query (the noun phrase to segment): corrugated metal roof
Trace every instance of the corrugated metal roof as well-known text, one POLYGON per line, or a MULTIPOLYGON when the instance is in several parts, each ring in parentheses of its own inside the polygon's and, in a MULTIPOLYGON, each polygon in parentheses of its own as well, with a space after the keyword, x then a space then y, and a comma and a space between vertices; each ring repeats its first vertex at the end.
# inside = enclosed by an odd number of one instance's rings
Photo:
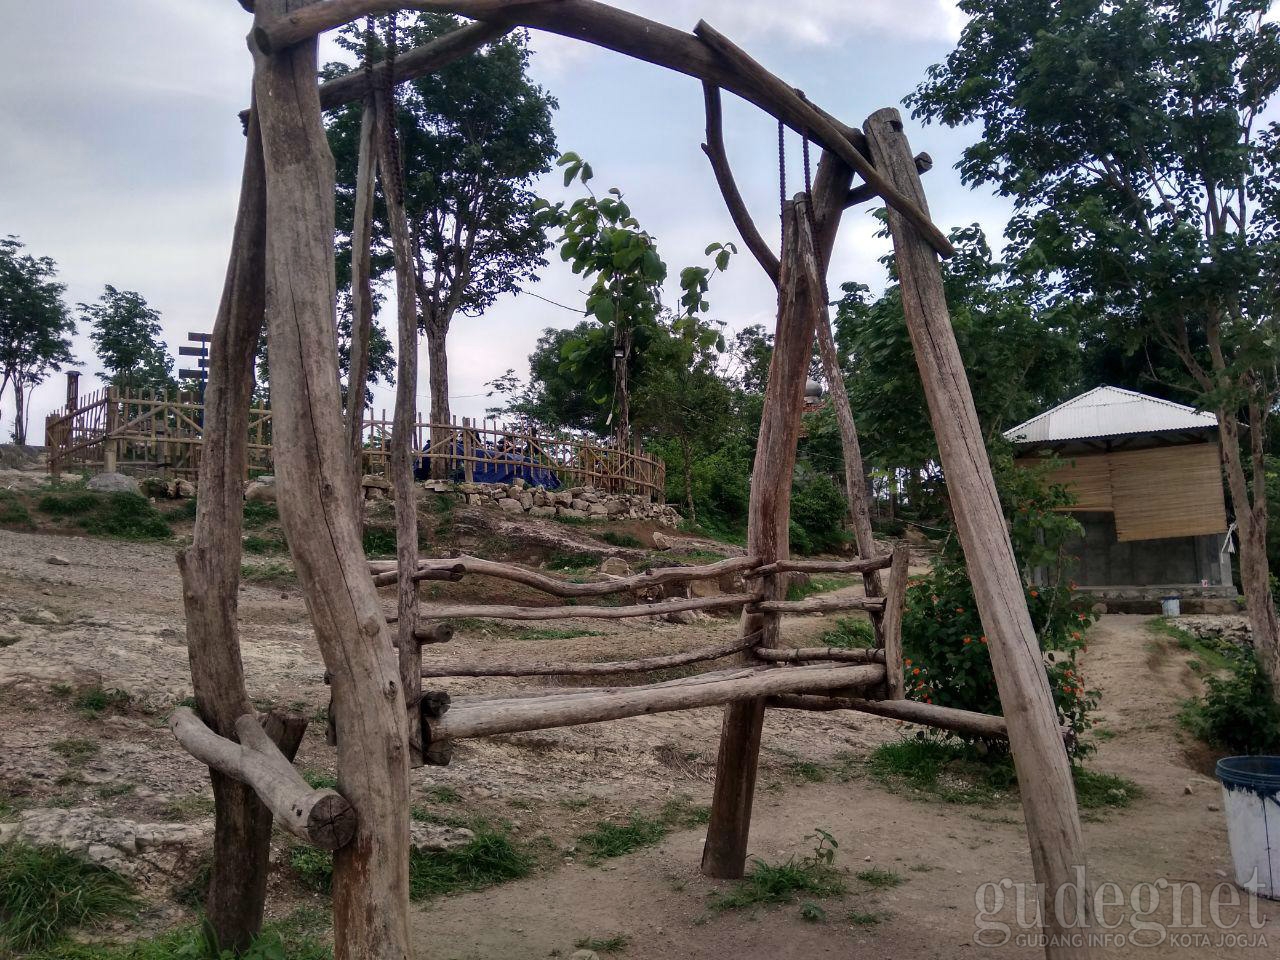
POLYGON ((1005 432, 1004 436, 1013 442, 1025 445, 1158 432, 1213 428, 1218 425, 1214 414, 1195 410, 1191 407, 1124 389, 1102 385, 1041 414, 1005 432))

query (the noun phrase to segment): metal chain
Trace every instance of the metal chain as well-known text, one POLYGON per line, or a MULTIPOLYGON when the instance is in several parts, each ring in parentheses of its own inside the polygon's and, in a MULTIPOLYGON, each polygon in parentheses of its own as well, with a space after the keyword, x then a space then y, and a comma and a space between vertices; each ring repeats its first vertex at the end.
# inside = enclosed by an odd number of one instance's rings
POLYGON ((367 96, 373 96, 373 58, 376 33, 375 17, 369 15, 365 21, 364 51, 363 60, 363 69, 365 80, 367 96))
POLYGON ((804 177, 806 202, 806 212, 811 232, 816 233, 816 223, 813 200, 810 164, 810 141, 806 130, 802 136, 804 177))

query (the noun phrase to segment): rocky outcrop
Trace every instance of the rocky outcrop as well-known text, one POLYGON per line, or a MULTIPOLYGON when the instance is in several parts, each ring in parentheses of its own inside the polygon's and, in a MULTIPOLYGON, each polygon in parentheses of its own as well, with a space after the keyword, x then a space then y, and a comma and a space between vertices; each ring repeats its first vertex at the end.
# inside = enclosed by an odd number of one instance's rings
POLYGON ((141 494, 141 489, 137 480, 124 474, 116 472, 104 472, 96 475, 89 479, 86 485, 90 491, 108 493, 124 493, 141 494))

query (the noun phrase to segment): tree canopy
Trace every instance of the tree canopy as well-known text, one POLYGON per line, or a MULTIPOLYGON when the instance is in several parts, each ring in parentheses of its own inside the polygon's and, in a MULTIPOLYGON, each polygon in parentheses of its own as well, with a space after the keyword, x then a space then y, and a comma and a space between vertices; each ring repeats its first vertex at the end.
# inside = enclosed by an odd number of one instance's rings
POLYGON ((51 258, 33 256, 23 252, 25 247, 17 237, 0 238, 0 401, 10 384, 15 390, 15 424, 13 434, 15 443, 25 444, 29 412, 24 401, 29 388, 42 382, 50 372, 71 361, 71 336, 75 330, 75 323, 62 299, 66 286, 56 280, 57 266, 51 258))
POLYGON ((98 374, 101 379, 118 387, 133 389, 144 387, 163 388, 173 384, 173 365, 164 341, 160 313, 149 306, 144 297, 135 291, 121 290, 108 284, 99 300, 93 304, 78 304, 81 318, 90 325, 90 336, 104 370, 98 374))

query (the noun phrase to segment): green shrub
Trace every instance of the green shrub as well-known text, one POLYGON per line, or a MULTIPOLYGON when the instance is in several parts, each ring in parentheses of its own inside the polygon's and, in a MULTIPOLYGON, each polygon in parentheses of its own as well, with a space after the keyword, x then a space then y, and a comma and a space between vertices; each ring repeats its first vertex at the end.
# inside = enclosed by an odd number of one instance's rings
POLYGON ((639 549, 643 549, 643 543, 637 538, 630 534, 611 531, 605 531, 599 534, 599 539, 614 546, 625 548, 639 549))
POLYGON ((0 490, 0 525, 24 528, 29 528, 34 525, 31 515, 25 503, 14 493, 8 490, 0 490))
POLYGON ((77 693, 73 701, 74 708, 87 718, 94 718, 109 710, 123 710, 130 703, 132 698, 126 691, 119 689, 106 690, 100 686, 84 687, 77 693))
POLYGON ((396 531, 392 528, 367 527, 364 531, 363 538, 364 552, 369 556, 395 556, 397 549, 396 531))
POLYGON ((793 481, 790 526, 791 547, 796 553, 811 554, 835 551, 844 545, 849 536, 844 526, 848 503, 843 491, 830 475, 812 470, 800 465, 796 469, 793 481))
POLYGON ((867 620, 854 617, 842 617, 837 619, 834 626, 824 631, 819 640, 820 646, 848 649, 866 649, 875 646, 875 637, 873 625, 867 620))
POLYGON ((580 570, 594 567, 598 561, 595 555, 583 552, 557 552, 551 554, 546 561, 546 568, 553 570, 580 570))
POLYGON ((1183 724, 1199 738, 1212 745, 1242 754, 1267 754, 1280 750, 1280 710, 1275 701, 1270 681, 1258 665, 1252 652, 1235 654, 1226 677, 1212 675, 1205 678, 1206 695, 1185 705, 1181 717, 1183 724))
POLYGON ((28 951, 56 941, 64 932, 74 927, 95 925, 129 910, 135 905, 128 880, 105 867, 82 860, 56 848, 34 847, 19 843, 0 844, 0 944, 16 951, 28 951))
POLYGON ((662 820, 633 815, 627 822, 619 824, 606 821, 599 822, 593 830, 578 837, 578 844, 585 849, 592 862, 624 855, 659 842, 665 837, 668 831, 668 824, 662 820))

